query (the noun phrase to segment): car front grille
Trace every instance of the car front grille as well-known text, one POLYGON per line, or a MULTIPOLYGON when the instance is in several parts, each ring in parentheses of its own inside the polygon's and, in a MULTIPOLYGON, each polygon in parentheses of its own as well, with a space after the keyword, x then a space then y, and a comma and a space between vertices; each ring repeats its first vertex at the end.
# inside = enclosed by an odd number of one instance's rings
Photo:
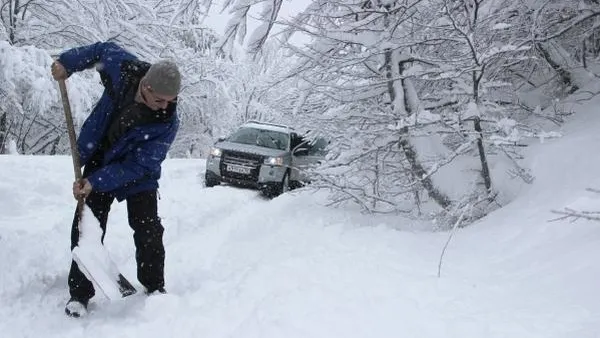
POLYGON ((258 181, 260 167, 264 160, 263 156, 233 151, 223 150, 222 159, 220 163, 220 167, 221 175, 228 178, 250 181, 258 181), (244 170, 249 170, 248 173, 239 172, 244 170), (237 172, 230 169, 237 170, 239 171, 237 172))

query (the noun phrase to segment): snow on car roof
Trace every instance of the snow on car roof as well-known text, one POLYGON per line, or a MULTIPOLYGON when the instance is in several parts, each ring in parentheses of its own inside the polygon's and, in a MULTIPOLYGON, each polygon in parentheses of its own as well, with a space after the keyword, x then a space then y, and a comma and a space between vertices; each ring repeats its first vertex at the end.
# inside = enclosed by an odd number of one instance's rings
POLYGON ((277 131, 287 133, 293 131, 293 128, 284 125, 280 125, 276 124, 259 122, 252 121, 244 124, 242 127, 247 127, 259 129, 277 131))

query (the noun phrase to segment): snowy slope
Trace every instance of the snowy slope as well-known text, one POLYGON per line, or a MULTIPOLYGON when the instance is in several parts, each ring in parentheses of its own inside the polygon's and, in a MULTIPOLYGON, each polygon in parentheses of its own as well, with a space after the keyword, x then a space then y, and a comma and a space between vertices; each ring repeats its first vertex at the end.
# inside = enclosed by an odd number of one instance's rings
MULTIPOLYGON (((536 179, 533 185, 522 187, 515 201, 455 235, 447 252, 441 278, 436 278, 439 254, 448 234, 426 232, 427 224, 415 224, 399 217, 376 217, 325 208, 322 195, 309 193, 289 194, 268 202, 255 191, 228 187, 202 188, 203 160, 168 160, 165 166, 160 205, 165 231, 168 295, 151 297, 137 296, 111 305, 99 295, 93 299, 91 316, 78 321, 62 314, 67 295, 66 279, 69 263, 69 236, 74 202, 70 196, 72 169, 69 157, 0 156, 0 299, 0 336, 5 337, 328 337, 489 337, 598 337, 600 333, 600 222, 547 222, 556 216, 549 211, 567 206, 579 209, 600 210, 599 197, 583 190, 588 187, 600 188, 600 161, 594 152, 600 143, 600 117, 594 110, 598 100, 579 108, 577 119, 564 128, 565 137, 531 147, 531 163, 536 179)), ((126 275, 135 281, 133 240, 126 219, 125 205, 114 203, 105 244, 126 275)))

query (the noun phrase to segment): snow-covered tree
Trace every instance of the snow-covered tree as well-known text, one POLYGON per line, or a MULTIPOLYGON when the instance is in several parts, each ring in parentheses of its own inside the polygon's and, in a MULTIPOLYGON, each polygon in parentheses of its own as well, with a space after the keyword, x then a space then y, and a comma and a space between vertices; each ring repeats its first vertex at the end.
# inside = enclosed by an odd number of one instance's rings
POLYGON ((304 94, 303 103, 311 109, 302 109, 315 127, 312 132, 325 135, 332 140, 329 166, 322 174, 321 184, 336 191, 333 198, 337 201, 353 200, 372 212, 385 212, 412 209, 412 199, 423 191, 442 208, 450 208, 451 200, 433 184, 431 175, 436 169, 426 163, 415 147, 415 137, 424 132, 424 128, 440 119, 423 111, 411 79, 423 72, 423 60, 406 46, 411 43, 404 38, 411 21, 421 14, 414 9, 423 1, 346 1, 336 2, 316 1, 302 14, 305 25, 297 28, 312 36, 314 42, 306 49, 293 48, 299 60, 296 72, 300 77, 304 94))
POLYGON ((441 72, 437 77, 440 81, 437 85, 443 85, 444 90, 435 95, 427 95, 442 101, 452 101, 443 109, 458 129, 458 133, 452 135, 456 141, 456 136, 462 136, 462 142, 476 144, 476 149, 481 165, 481 178, 487 194, 492 193, 492 179, 490 173, 486 145, 499 146, 516 145, 520 140, 515 119, 522 110, 517 104, 512 84, 508 76, 510 67, 527 59, 525 54, 530 48, 524 37, 513 33, 523 29, 514 18, 513 13, 523 9, 518 6, 508 5, 502 1, 459 0, 430 1, 430 6, 438 11, 439 19, 432 20, 428 32, 439 43, 428 50, 434 50, 441 72), (467 122, 473 124, 472 130, 468 132, 467 122))
POLYGON ((584 0, 580 1, 570 0, 564 1, 550 0, 534 2, 529 6, 529 10, 525 15, 530 19, 532 40, 540 58, 555 72, 564 92, 571 93, 584 86, 586 81, 588 68, 588 59, 592 62, 597 59, 600 52, 598 34, 600 34, 599 26, 600 20, 600 3, 593 0, 584 0))
MULTIPOLYGON (((18 152, 24 154, 45 154, 66 153, 68 148, 64 116, 56 82, 51 78, 49 71, 52 58, 46 51, 32 47, 14 47, 4 41, 0 41, 0 75, 0 145, 5 151, 8 144, 13 142, 18 152)), ((88 74, 78 75, 71 77, 69 89, 78 88, 71 91, 71 102, 77 123, 82 121, 87 110, 99 96, 99 86, 97 81, 92 81, 88 74)))
POLYGON ((306 49, 289 46, 300 59, 297 71, 304 94, 302 111, 310 118, 307 124, 319 125, 316 132, 333 139, 329 167, 323 174, 323 185, 337 191, 336 200, 354 199, 370 211, 410 209, 423 198, 422 192, 444 210, 454 213, 467 204, 492 199, 492 180, 488 160, 508 162, 515 166, 510 171, 530 183, 532 177, 519 164, 519 150, 525 137, 537 136, 537 131, 525 123, 539 111, 522 103, 515 86, 521 79, 514 74, 533 64, 532 45, 528 32, 529 28, 520 14, 527 12, 525 5, 519 2, 453 0, 403 1, 315 1, 291 26, 295 29, 311 36, 314 42, 306 49), (453 160, 473 157, 479 161, 479 179, 474 181, 471 189, 465 189, 464 196, 448 196, 435 180, 435 174, 453 160))

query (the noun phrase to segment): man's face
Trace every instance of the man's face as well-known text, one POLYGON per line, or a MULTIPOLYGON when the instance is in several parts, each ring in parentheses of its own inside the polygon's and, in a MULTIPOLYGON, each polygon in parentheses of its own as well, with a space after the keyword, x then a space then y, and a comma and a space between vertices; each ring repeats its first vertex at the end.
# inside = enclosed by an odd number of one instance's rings
POLYGON ((147 85, 143 79, 140 83, 141 88, 140 91, 144 104, 154 111, 163 110, 167 108, 168 104, 176 101, 177 96, 163 95, 154 91, 150 85, 147 85))

